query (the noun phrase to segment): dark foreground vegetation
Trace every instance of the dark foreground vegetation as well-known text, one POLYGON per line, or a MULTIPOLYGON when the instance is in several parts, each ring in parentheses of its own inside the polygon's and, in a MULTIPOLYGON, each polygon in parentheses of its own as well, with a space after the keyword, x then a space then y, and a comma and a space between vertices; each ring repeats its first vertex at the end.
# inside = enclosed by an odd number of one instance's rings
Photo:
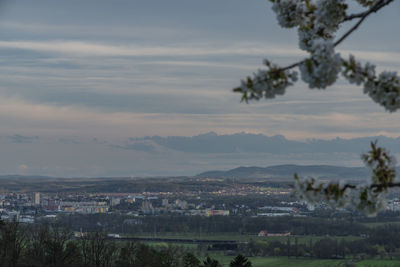
MULTIPOLYGON (((108 237, 106 233, 102 232, 94 232, 78 237, 74 237, 70 231, 56 227, 47 225, 37 225, 33 227, 28 227, 15 222, 1 222, 0 231, 1 236, 0 243, 0 266, 48 266, 55 267, 70 266, 101 267, 116 266, 127 267, 131 266, 140 267, 198 267, 202 266, 207 267, 217 267, 222 265, 217 260, 207 257, 202 261, 183 247, 173 246, 156 247, 134 242, 118 242, 108 237)), ((252 266, 250 261, 245 257, 240 254, 232 258, 230 266, 235 267, 245 266, 248 267, 252 266)))
POLYGON ((187 246, 177 243, 172 245, 130 242, 125 239, 111 238, 104 232, 98 231, 94 232, 74 234, 65 228, 49 224, 24 225, 17 222, 0 222, 0 266, 82 266, 97 267, 116 266, 179 267, 222 266, 217 259, 212 258, 218 250, 232 257, 229 267, 240 266, 252 267, 251 262, 245 257, 289 257, 295 259, 342 259, 348 261, 366 259, 400 259, 400 226, 394 225, 378 227, 370 229, 367 236, 353 239, 338 237, 314 237, 310 236, 306 239, 301 236, 294 236, 271 239, 251 239, 247 241, 238 241, 235 246, 224 247, 224 244, 203 244, 195 246, 187 246))

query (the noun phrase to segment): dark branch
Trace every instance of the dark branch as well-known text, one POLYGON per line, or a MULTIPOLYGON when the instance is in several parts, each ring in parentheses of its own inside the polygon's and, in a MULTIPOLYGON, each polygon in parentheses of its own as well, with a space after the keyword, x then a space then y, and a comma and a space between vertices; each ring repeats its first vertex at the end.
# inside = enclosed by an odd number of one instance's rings
MULTIPOLYGON (((361 24, 370 14, 375 13, 385 6, 394 1, 392 0, 380 0, 368 10, 364 12, 358 14, 354 14, 349 16, 344 19, 344 21, 347 21, 356 18, 360 18, 360 20, 349 30, 340 38, 334 43, 335 47, 341 43, 343 41, 357 29, 361 24)), ((287 66, 276 70, 277 72, 281 71, 285 71, 292 68, 297 67, 305 62, 306 61, 305 59, 287 66)))
POLYGON ((280 67, 277 71, 276 69, 276 72, 285 71, 292 68, 297 67, 306 61, 304 60, 306 59, 302 60, 298 62, 292 64, 288 66, 281 68, 280 67))
POLYGON ((356 186, 355 185, 347 184, 341 189, 344 191, 348 188, 351 189, 356 189, 356 186))
POLYGON ((387 188, 400 187, 400 182, 396 183, 385 183, 371 184, 370 187, 372 189, 379 190, 385 188, 387 188))
MULTIPOLYGON (((346 16, 343 22, 352 20, 357 18, 361 18, 367 13, 371 11, 371 9, 366 11, 354 14, 353 14, 346 16)), ((376 12, 380 9, 386 5, 390 4, 393 0, 388 0, 390 1, 381 1, 374 5, 372 12, 376 12)))
POLYGON ((366 18, 371 14, 376 12, 383 7, 391 3, 394 0, 380 0, 360 17, 360 20, 349 30, 340 38, 334 43, 334 45, 335 47, 341 43, 344 40, 357 29, 366 18))
MULTIPOLYGON (((382 189, 394 188, 395 187, 400 187, 400 182, 396 182, 398 183, 376 183, 372 184, 367 188, 372 189, 376 192, 378 192, 382 191, 382 189)), ((352 190, 357 189, 357 186, 353 184, 346 184, 339 190, 342 192, 343 192, 347 189, 351 189, 352 190)), ((311 191, 317 191, 324 190, 326 194, 327 192, 328 194, 329 189, 316 188, 312 188, 311 191)))
MULTIPOLYGON (((378 189, 389 188, 400 187, 400 182, 396 183, 378 183, 372 184, 368 187, 371 189, 378 189)), ((347 185, 344 185, 343 190, 347 189, 347 188, 351 189, 355 189, 358 187, 355 185, 349 184, 345 184, 347 185)))

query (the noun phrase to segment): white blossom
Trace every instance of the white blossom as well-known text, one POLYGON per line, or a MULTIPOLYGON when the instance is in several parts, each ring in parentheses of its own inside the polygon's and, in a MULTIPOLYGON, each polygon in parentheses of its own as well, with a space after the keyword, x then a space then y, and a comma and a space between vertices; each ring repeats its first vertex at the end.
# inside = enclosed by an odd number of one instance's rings
POLYGON ((377 78, 375 72, 375 65, 368 63, 363 66, 355 60, 354 56, 350 55, 349 61, 344 61, 344 66, 343 75, 350 83, 354 83, 358 85, 364 84, 364 93, 368 94, 374 101, 385 107, 388 111, 393 112, 400 108, 400 78, 396 72, 383 71, 377 78))
POLYGON ((372 63, 367 62, 364 67, 360 64, 362 63, 356 61, 353 55, 350 55, 349 61, 345 64, 346 67, 343 72, 343 76, 351 83, 355 83, 355 84, 359 85, 369 80, 374 80, 375 78, 375 65, 371 64, 372 63))
POLYGON ((352 192, 352 196, 348 205, 350 207, 366 214, 369 216, 374 216, 380 211, 386 209, 387 205, 385 198, 385 193, 380 192, 378 193, 374 192, 371 188, 366 185, 362 184, 363 185, 358 186, 356 190, 352 192))
POLYGON ((344 20, 346 13, 346 9, 347 7, 344 0, 320 0, 316 2, 315 21, 315 28, 320 29, 324 32, 325 35, 330 35, 336 31, 340 23, 344 20))
POLYGON ((297 196, 311 205, 315 205, 325 203, 333 208, 340 207, 352 209, 360 211, 370 216, 375 216, 378 211, 383 210, 387 207, 384 192, 376 192, 366 184, 361 184, 352 190, 346 188, 341 196, 337 196, 334 191, 329 191, 329 187, 332 186, 342 191, 347 183, 341 181, 339 184, 331 183, 327 183, 323 184, 319 181, 313 178, 307 177, 309 178, 298 178, 295 180, 294 191, 297 196))
POLYGON ((277 14, 278 23, 283 27, 288 28, 294 27, 298 25, 302 22, 302 18, 305 11, 305 6, 304 2, 296 0, 279 0, 274 2, 272 6, 272 10, 277 14))
POLYGON ((344 19, 346 15, 346 10, 347 6, 344 0, 318 0, 315 5, 312 12, 308 12, 304 19, 299 23, 300 27, 298 28, 299 44, 300 49, 311 52, 315 41, 321 40, 332 40, 337 29, 338 29, 339 25, 344 19))
POLYGON ((285 92, 287 87, 291 85, 297 81, 297 72, 288 70, 284 71, 280 71, 275 65, 269 70, 258 70, 258 72, 253 74, 253 78, 249 78, 241 81, 241 86, 235 90, 245 94, 247 98, 252 99, 269 98, 273 98, 278 95, 283 95, 285 92))
POLYGON ((313 42, 312 51, 312 57, 300 65, 300 69, 303 81, 307 83, 310 88, 321 88, 323 89, 332 84, 336 81, 339 72, 340 72, 342 64, 341 58, 339 53, 335 53, 333 43, 329 40, 317 40, 313 42))
POLYGON ((374 80, 368 80, 364 85, 364 93, 368 94, 374 101, 385 107, 388 111, 393 112, 400 108, 400 78, 396 72, 391 72, 385 71, 380 74, 378 78, 374 80))
POLYGON ((313 28, 305 27, 299 27, 298 31, 299 47, 301 49, 310 52, 312 51, 312 49, 315 40, 320 39, 320 36, 317 35, 317 30, 313 28))

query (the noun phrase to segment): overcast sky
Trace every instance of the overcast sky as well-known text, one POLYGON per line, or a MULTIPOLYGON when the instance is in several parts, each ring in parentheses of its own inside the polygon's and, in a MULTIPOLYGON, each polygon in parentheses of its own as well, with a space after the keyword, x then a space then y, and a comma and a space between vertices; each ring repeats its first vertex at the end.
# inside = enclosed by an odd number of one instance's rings
MULTIPOLYGON (((302 58, 305 54, 297 48, 296 31, 279 28, 268 0, 204 0, 200 1, 182 0, 112 0, 59 1, 49 0, 8 0, 0 4, 0 137, 20 136, 52 140, 96 141, 120 144, 129 138, 157 135, 164 136, 191 136, 213 131, 219 134, 230 134, 239 132, 260 133, 270 136, 280 134, 294 140, 362 137, 382 134, 394 137, 400 136, 400 113, 387 113, 361 92, 362 88, 341 81, 326 90, 309 90, 302 82, 288 89, 287 94, 274 99, 247 104, 240 103, 240 96, 232 93, 231 89, 239 85, 241 79, 262 67, 262 60, 267 57, 281 66, 302 58)), ((26 148, 5 145, 0 153, 0 159, 14 158, 6 165, 0 163, 0 173, 36 173, 53 175, 68 175, 70 171, 87 175, 114 174, 106 171, 105 161, 116 161, 123 157, 148 157, 146 169, 139 174, 151 174, 155 164, 150 154, 120 155, 98 161, 89 159, 94 151, 78 146, 69 146, 64 141, 59 148, 52 142, 52 153, 61 150, 67 154, 56 162, 53 154, 46 154, 50 144, 26 148), (71 158, 83 164, 78 168, 71 158)), ((343 56, 353 53, 364 61, 369 60, 379 65, 378 70, 400 70, 400 1, 395 1, 392 5, 367 19, 360 29, 338 48, 343 56)), ((126 171, 117 174, 136 173, 128 161, 120 166, 126 171)), ((177 168, 179 160, 177 155, 175 167, 168 169, 169 163, 163 161, 171 174, 177 168)), ((201 167, 208 168, 203 158, 201 167)))

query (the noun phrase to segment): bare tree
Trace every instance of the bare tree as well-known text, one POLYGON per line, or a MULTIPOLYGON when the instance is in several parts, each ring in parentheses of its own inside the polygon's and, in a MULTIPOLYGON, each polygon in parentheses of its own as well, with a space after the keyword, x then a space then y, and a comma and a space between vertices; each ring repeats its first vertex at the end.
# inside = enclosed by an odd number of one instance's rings
POLYGON ((0 229, 0 266, 4 266, 7 267, 11 266, 13 267, 17 266, 21 258, 22 251, 26 245, 27 241, 26 230, 23 226, 22 228, 15 217, 11 222, 1 222, 0 229))

